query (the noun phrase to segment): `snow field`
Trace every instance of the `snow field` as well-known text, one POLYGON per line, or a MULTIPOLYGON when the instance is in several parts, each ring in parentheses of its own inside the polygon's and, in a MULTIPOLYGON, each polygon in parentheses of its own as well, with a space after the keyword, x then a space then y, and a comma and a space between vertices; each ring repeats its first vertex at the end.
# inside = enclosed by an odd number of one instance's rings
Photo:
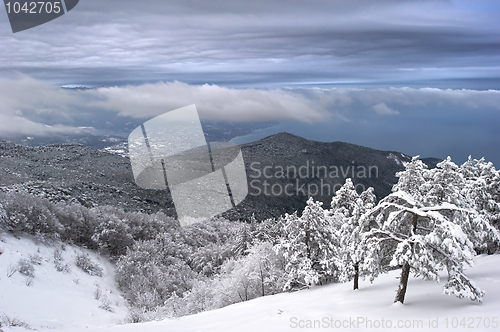
POLYGON ((144 332, 163 332, 167 331, 184 332, 243 332, 266 331, 272 332, 304 330, 327 331, 331 330, 352 331, 466 331, 494 331, 500 329, 499 325, 495 328, 494 320, 500 325, 500 254, 487 256, 483 255, 476 258, 477 265, 467 270, 467 274, 487 293, 482 304, 442 294, 442 288, 446 280, 446 273, 441 273, 441 282, 427 281, 410 277, 404 305, 393 303, 400 270, 395 270, 380 276, 372 284, 367 280, 360 280, 360 290, 352 291, 352 283, 331 284, 291 293, 285 293, 263 297, 229 306, 224 308, 179 318, 147 323, 122 325, 106 328, 84 329, 89 332, 111 331, 144 332))
POLYGON ((3 331, 10 331, 6 324, 6 320, 15 320, 23 322, 33 329, 71 329, 79 327, 102 326, 113 325, 123 322, 128 313, 126 302, 121 296, 114 282, 114 268, 112 264, 94 252, 76 247, 59 243, 50 245, 35 242, 25 237, 18 239, 10 235, 2 234, 0 238, 0 301, 0 320, 3 320, 3 331), (103 277, 89 275, 75 264, 75 257, 82 252, 103 269, 103 277), (30 259, 30 256, 39 255, 40 265, 34 264, 34 278, 28 277, 17 271, 9 277, 8 272, 17 267, 20 259, 30 259), (62 263, 70 268, 66 271, 57 271, 54 261, 54 252, 57 248, 61 252, 62 263), (107 302, 112 312, 98 307, 107 302))

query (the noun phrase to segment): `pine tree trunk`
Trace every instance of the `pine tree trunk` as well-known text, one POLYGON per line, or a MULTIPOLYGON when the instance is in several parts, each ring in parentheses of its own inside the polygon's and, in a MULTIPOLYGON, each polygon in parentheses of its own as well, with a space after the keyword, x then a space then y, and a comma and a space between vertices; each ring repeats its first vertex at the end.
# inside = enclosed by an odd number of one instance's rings
POLYGON ((311 258, 311 252, 309 242, 309 232, 307 229, 305 232, 305 241, 307 257, 310 261, 311 258))
MULTIPOLYGON (((399 302, 403 304, 404 302, 405 295, 407 288, 408 281, 410 270, 410 265, 407 261, 403 267, 401 272, 400 281, 395 300, 394 303, 399 302)), ((415 234, 417 226, 418 215, 417 214, 413 214, 412 226, 412 234, 409 235, 415 234)), ((411 244, 411 245, 413 249, 413 244, 411 244)))
POLYGON ((354 283, 353 290, 357 290, 359 288, 358 284, 359 280, 359 262, 356 262, 354 265, 354 271, 355 269, 354 278, 354 283))
POLYGON ((405 294, 407 289, 408 280, 410 271, 410 266, 408 262, 406 262, 402 269, 399 286, 397 292, 396 297, 394 303, 399 302, 404 303, 405 294))
POLYGON ((264 279, 264 277, 262 267, 260 262, 259 260, 259 265, 261 281, 261 286, 262 296, 265 296, 264 279))

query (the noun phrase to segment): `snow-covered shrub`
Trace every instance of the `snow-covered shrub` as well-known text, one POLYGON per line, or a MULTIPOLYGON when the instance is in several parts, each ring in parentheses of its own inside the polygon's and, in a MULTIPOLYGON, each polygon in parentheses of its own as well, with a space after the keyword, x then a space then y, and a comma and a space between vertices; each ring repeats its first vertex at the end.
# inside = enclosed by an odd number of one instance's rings
POLYGON ((71 267, 69 263, 64 263, 59 261, 55 261, 55 265, 56 269, 58 272, 69 273, 71 272, 71 267))
POLYGON ((7 268, 7 277, 10 278, 12 276, 18 271, 17 266, 15 266, 11 264, 9 264, 9 266, 7 268))
POLYGON ((197 249, 190 257, 190 261, 189 263, 194 272, 200 273, 208 277, 212 276, 220 272, 221 267, 224 262, 233 257, 235 257, 235 253, 231 245, 226 245, 218 243, 210 243, 206 245, 197 249))
POLYGON ((191 250, 183 241, 175 238, 170 233, 166 233, 158 236, 153 240, 136 242, 134 246, 128 250, 126 255, 122 256, 117 263, 117 281, 119 286, 129 301, 138 307, 149 311, 155 307, 160 306, 175 292, 181 294, 190 289, 192 280, 196 276, 187 263, 191 250))
POLYGON ((4 212, 0 211, 1 227, 10 232, 17 235, 23 233, 34 235, 38 238, 44 240, 51 240, 51 238, 58 238, 60 232, 64 229, 50 209, 54 205, 47 200, 31 195, 19 193, 1 193, 0 197, 2 201, 4 212))
POLYGON ((63 261, 62 253, 61 249, 57 248, 54 251, 53 255, 54 259, 54 261, 63 261))
POLYGON ((42 258, 38 253, 34 253, 29 255, 29 259, 31 263, 37 265, 41 265, 42 263, 42 258))
POLYGON ((54 258, 54 264, 56 268, 57 271, 65 273, 70 273, 71 271, 71 267, 69 263, 64 263, 61 250, 57 248, 58 249, 55 249, 53 254, 54 258))
POLYGON ((237 300, 236 302, 244 301, 262 296, 271 295, 281 293, 286 282, 285 259, 281 253, 276 253, 273 249, 273 245, 269 242, 257 242, 247 250, 247 255, 236 260, 228 260, 223 267, 221 277, 222 279, 226 278, 227 282, 230 286, 226 293, 231 294, 237 300))
POLYGON ((153 310, 148 311, 140 308, 133 307, 129 310, 129 314, 125 319, 125 323, 137 323, 154 321, 158 321, 162 320, 166 318, 171 318, 175 317, 168 308, 164 307, 158 307, 153 310))
POLYGON ((92 261, 88 254, 80 253, 78 253, 75 260, 76 265, 82 269, 83 271, 92 276, 97 276, 102 277, 103 273, 103 269, 96 263, 92 261))
POLYGON ((125 254, 127 247, 129 247, 133 244, 134 240, 132 236, 130 228, 124 216, 117 215, 114 213, 110 213, 105 210, 101 212, 99 217, 100 221, 95 230, 92 240, 96 242, 99 246, 99 248, 102 253, 109 254, 113 256, 120 256, 125 254))
POLYGON ((224 296, 224 294, 219 292, 218 284, 219 280, 216 278, 202 278, 204 279, 195 280, 191 289, 184 293, 182 297, 180 297, 175 293, 165 301, 164 305, 171 317, 179 317, 194 314, 208 310, 220 308, 221 306, 216 304, 217 300, 217 296, 224 296))
POLYGON ((149 321, 145 318, 145 314, 143 309, 132 307, 129 311, 129 313, 125 320, 126 323, 139 323, 147 321, 149 321))
POLYGON ((99 221, 94 209, 90 209, 80 205, 74 204, 69 205, 64 203, 58 203, 53 207, 54 215, 58 218, 59 222, 65 227, 61 233, 61 239, 70 243, 72 243, 91 249, 97 249, 98 247, 96 243, 92 240, 92 237, 95 233, 95 229, 99 221))
POLYGON ((21 327, 27 330, 31 330, 32 329, 29 324, 28 324, 17 317, 11 317, 3 313, 1 317, 1 322, 3 326, 8 327, 21 327))
POLYGON ((94 289, 94 297, 97 301, 98 300, 101 298, 102 294, 102 292, 100 288, 99 287, 96 287, 95 291, 94 289))
POLYGON ((18 272, 26 276, 30 277, 34 277, 34 274, 35 270, 34 266, 29 259, 20 259, 17 264, 18 266, 17 268, 18 272))
POLYGON ((284 259, 281 255, 274 252, 271 242, 257 242, 249 248, 244 256, 229 259, 222 265, 220 273, 209 278, 203 277, 193 280, 192 288, 184 293, 181 298, 175 293, 165 301, 164 307, 170 316, 176 317, 194 314, 204 311, 221 308, 236 303, 253 299, 262 296, 275 294, 281 292, 285 283, 284 259))
POLYGON ((111 302, 107 296, 102 296, 101 301, 101 305, 100 303, 99 308, 110 312, 114 312, 114 311, 111 305, 111 302))
POLYGON ((201 282, 208 282, 213 278, 217 279, 225 262, 238 255, 234 252, 238 231, 241 224, 228 222, 227 220, 220 218, 182 228, 174 225, 165 232, 157 235, 154 239, 143 241, 136 241, 132 247, 128 248, 127 253, 118 260, 117 265, 116 278, 120 288, 129 302, 137 309, 134 316, 130 320, 147 320, 153 317, 159 318, 173 315, 169 309, 165 309, 165 301, 176 297, 181 299, 187 291, 193 290, 197 297, 202 294, 202 289, 198 295, 196 287, 201 286, 201 282))

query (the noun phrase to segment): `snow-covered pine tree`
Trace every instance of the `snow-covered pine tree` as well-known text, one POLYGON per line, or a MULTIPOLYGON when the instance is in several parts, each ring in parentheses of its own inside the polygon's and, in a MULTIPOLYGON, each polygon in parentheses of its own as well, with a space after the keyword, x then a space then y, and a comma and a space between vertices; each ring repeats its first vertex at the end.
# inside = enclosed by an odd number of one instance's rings
POLYGON ((0 205, 0 228, 3 228, 5 223, 7 219, 7 214, 5 209, 2 204, 1 202, 0 205))
POLYGON ((269 242, 276 246, 283 234, 283 228, 284 224, 282 215, 278 219, 270 218, 263 221, 259 223, 255 223, 255 230, 251 233, 253 241, 269 242))
MULTIPOLYGON (((468 170, 461 171, 459 167, 448 158, 439 163, 436 168, 429 171, 430 180, 433 186, 426 195, 426 205, 430 206, 442 204, 444 202, 451 203, 458 207, 469 210, 467 218, 455 217, 455 222, 459 224, 465 234, 472 243, 476 252, 483 252, 486 248, 488 243, 496 247, 500 241, 500 236, 498 230, 491 224, 500 217, 500 205, 492 199, 492 189, 491 184, 495 182, 496 171, 491 163, 486 164, 483 159, 476 161, 475 165, 476 171, 469 169, 470 163, 466 162, 468 170), (470 171, 477 174, 477 177, 472 176, 470 171), (464 177, 465 173, 468 178, 464 177)), ((456 214, 464 213, 462 212, 453 212, 456 214)))
POLYGON ((269 242, 256 242, 248 251, 248 255, 246 258, 246 264, 250 266, 248 275, 251 280, 256 281, 261 296, 276 294, 282 291, 284 284, 284 259, 282 255, 273 251, 273 245, 269 242))
POLYGON ((271 228, 276 224, 276 220, 272 218, 264 220, 261 222, 256 224, 255 230, 252 233, 252 237, 257 241, 272 241, 271 228))
MULTIPOLYGON (((438 272, 446 268, 448 272, 448 281, 444 287, 444 294, 455 294, 458 298, 466 297, 479 302, 484 294, 464 273, 464 266, 473 264, 474 250, 473 245, 463 228, 473 221, 484 223, 475 210, 467 207, 467 201, 460 193, 461 178, 457 171, 457 167, 448 159, 437 165, 437 169, 431 171, 415 156, 410 163, 405 164, 406 170, 398 173, 399 180, 393 189, 393 193, 384 198, 374 209, 365 215, 364 219, 375 217, 380 226, 371 230, 365 235, 369 256, 376 256, 383 245, 393 246, 390 266, 402 266, 400 281, 396 296, 395 302, 404 302, 410 271, 426 279, 439 280, 438 272)), ((468 229, 473 232, 474 228, 468 229)))
POLYGON ((337 255, 338 241, 330 219, 326 215, 321 202, 316 202, 311 198, 307 201, 307 205, 299 218, 296 213, 290 215, 286 214, 284 227, 285 235, 275 247, 275 250, 283 254, 287 262, 285 268, 287 280, 283 290, 294 290, 306 288, 314 284, 323 284, 335 279, 337 276, 337 255))
POLYGON ((331 206, 331 212, 334 212, 338 210, 342 210, 347 212, 347 215, 353 215, 353 214, 357 207, 357 201, 360 195, 356 191, 351 179, 347 178, 344 184, 340 189, 336 191, 335 195, 332 197, 331 206))
POLYGON ((242 223, 240 227, 237 231, 236 238, 236 242, 234 250, 236 254, 241 255, 246 255, 248 250, 251 246, 253 242, 250 226, 245 223, 242 223))
POLYGON ((496 170, 491 162, 486 163, 483 157, 479 160, 473 159, 469 156, 468 160, 460 166, 459 171, 464 178, 465 184, 462 192, 465 197, 483 219, 487 219, 488 223, 482 223, 479 221, 470 226, 482 229, 482 232, 475 232, 478 236, 472 236, 471 239, 477 252, 482 253, 484 252, 493 253, 499 248, 500 240, 500 235, 498 229, 500 226, 500 172, 496 170))
POLYGON ((469 206, 468 202, 464 201, 461 191, 465 186, 465 180, 460 172, 458 172, 458 166, 452 162, 450 157, 447 158, 436 165, 436 168, 426 171, 427 182, 424 190, 425 200, 425 204, 429 206, 436 205, 440 205, 445 202, 457 205, 458 206, 469 206))
POLYGON ((364 275, 366 271, 359 268, 364 266, 362 262, 364 255, 365 249, 361 247, 361 234, 367 230, 369 224, 360 224, 360 218, 367 211, 374 207, 376 201, 376 197, 373 193, 373 188, 369 188, 359 195, 356 190, 350 178, 347 178, 345 183, 335 194, 332 198, 330 216, 334 220, 334 224, 338 225, 338 233, 340 248, 339 252, 340 274, 340 280, 345 281, 353 280, 353 290, 359 289, 359 279, 360 275, 364 275))

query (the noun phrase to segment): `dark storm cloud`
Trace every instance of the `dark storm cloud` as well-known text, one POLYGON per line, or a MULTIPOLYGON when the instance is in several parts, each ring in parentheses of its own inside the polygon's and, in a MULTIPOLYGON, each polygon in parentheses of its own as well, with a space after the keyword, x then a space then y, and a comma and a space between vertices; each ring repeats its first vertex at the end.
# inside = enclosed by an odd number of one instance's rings
MULTIPOLYGON (((73 11, 50 23, 13 35, 6 23, 0 26, 0 48, 8 51, 0 53, 0 69, 4 76, 15 70, 56 83, 121 84, 132 82, 179 80, 192 83, 249 84, 280 83, 284 84, 325 82, 354 83, 443 79, 498 78, 500 42, 498 37, 499 23, 499 12, 494 3, 485 2, 480 5, 474 2, 422 1, 210 1, 136 1, 109 0, 105 1, 82 1, 73 11)), ((2 22, 6 22, 6 13, 1 12, 2 22)))

